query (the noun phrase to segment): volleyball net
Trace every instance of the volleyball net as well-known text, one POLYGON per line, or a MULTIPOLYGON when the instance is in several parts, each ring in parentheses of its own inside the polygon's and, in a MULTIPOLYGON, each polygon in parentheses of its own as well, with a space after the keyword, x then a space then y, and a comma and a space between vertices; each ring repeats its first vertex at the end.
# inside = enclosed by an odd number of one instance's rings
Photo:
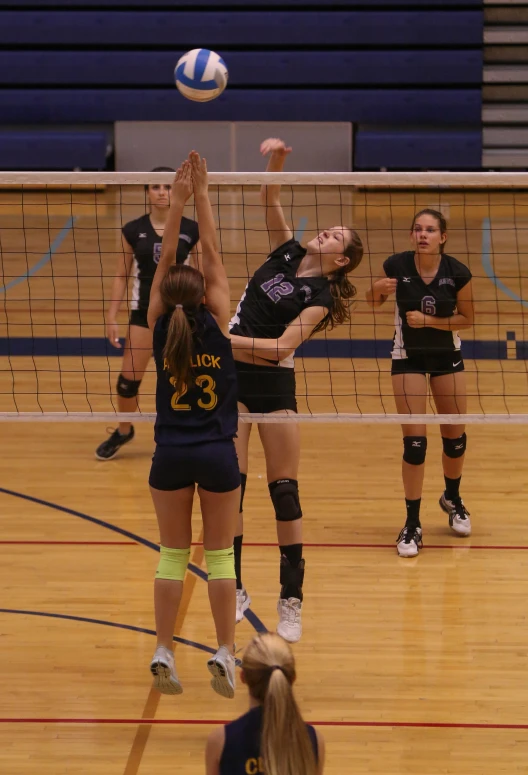
MULTIPOLYGON (((302 345, 295 358, 299 416, 247 415, 243 419, 270 422, 402 422, 402 415, 396 414, 390 375, 390 356, 394 326, 394 298, 378 309, 368 307, 364 294, 390 254, 410 249, 409 234, 414 213, 426 207, 441 211, 448 221, 447 252, 466 264, 473 274, 475 325, 461 334, 467 381, 468 408, 465 423, 528 422, 528 333, 526 328, 528 301, 528 175, 523 173, 245 173, 211 173, 210 190, 223 260, 229 277, 233 313, 251 275, 266 258, 270 245, 258 188, 263 183, 281 183, 284 213, 297 239, 304 243, 323 229, 342 224, 357 229, 366 253, 351 278, 358 290, 350 323, 318 334, 302 345)), ((112 284, 122 252, 121 227, 149 210, 145 185, 172 183, 172 173, 0 173, 0 420, 35 421, 112 421, 131 418, 118 412, 115 388, 123 352, 105 339, 112 284)), ((142 382, 136 422, 154 420, 155 371, 152 359, 142 382)), ((119 313, 119 333, 123 344, 134 293, 131 277, 119 313)), ((438 415, 431 399, 426 416, 410 415, 405 421, 436 423, 460 421, 460 415, 438 415)), ((191 198, 184 215, 193 218, 195 209, 191 198)))

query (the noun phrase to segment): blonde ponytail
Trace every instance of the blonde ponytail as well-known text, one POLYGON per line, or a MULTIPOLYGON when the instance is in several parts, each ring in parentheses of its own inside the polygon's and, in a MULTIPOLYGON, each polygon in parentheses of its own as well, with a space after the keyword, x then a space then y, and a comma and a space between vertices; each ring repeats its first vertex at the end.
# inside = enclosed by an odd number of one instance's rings
POLYGON ((317 775, 317 765, 311 740, 293 693, 293 683, 295 679, 295 668, 293 654, 288 644, 275 634, 267 633, 257 637, 250 643, 245 652, 242 665, 250 694, 263 705, 263 722, 261 738, 261 751, 266 775, 317 775))

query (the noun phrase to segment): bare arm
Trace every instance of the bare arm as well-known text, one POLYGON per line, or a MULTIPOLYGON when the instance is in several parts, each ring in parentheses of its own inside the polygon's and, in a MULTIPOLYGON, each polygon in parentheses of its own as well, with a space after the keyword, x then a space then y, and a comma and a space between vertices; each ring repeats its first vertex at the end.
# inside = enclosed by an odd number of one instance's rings
POLYGON ((174 261, 178 245, 181 220, 185 203, 192 193, 192 187, 190 165, 186 161, 178 170, 171 191, 171 201, 168 218, 165 227, 162 242, 161 256, 152 282, 147 317, 149 328, 154 329, 157 319, 167 311, 161 297, 160 290, 161 283, 174 261))
POLYGON ((412 312, 408 312, 406 316, 408 325, 413 328, 426 327, 432 327, 440 330, 455 331, 470 328, 474 322, 474 307, 471 283, 470 281, 457 293, 457 312, 452 316, 445 318, 429 315, 416 311, 412 312))
POLYGON ((205 752, 206 775, 219 775, 220 771, 220 761, 225 743, 225 728, 222 726, 212 731, 207 740, 205 752))
MULTIPOLYGON (((270 185, 261 187, 261 202, 265 210, 266 223, 270 237, 271 252, 292 238, 292 232, 286 222, 280 199, 280 185, 270 185)), ((277 138, 270 138, 261 143, 261 151, 263 155, 271 154, 267 166, 266 172, 282 172, 286 157, 293 150, 286 146, 284 142, 277 138)))
POLYGON ((220 255, 215 224, 208 192, 208 179, 206 161, 193 151, 190 155, 195 203, 200 232, 200 238, 202 250, 202 271, 205 279, 206 297, 206 305, 217 321, 223 333, 227 336, 230 313, 230 291, 226 272, 220 255))
POLYGON ((390 295, 396 291, 397 283, 397 278, 381 277, 372 284, 371 288, 366 291, 366 298, 367 302, 370 307, 378 307, 385 303, 389 295, 390 295))
POLYGON ((297 348, 311 336, 314 328, 325 316, 328 312, 327 308, 320 306, 314 306, 303 310, 299 316, 290 323, 280 338, 274 339, 255 338, 231 335, 231 339, 233 350, 242 350, 244 353, 269 360, 281 361, 294 354, 297 348))
POLYGON ((107 314, 107 338, 114 347, 121 349, 121 345, 119 341, 119 331, 117 321, 117 317, 127 285, 129 275, 133 259, 133 249, 123 235, 122 238, 122 247, 123 253, 118 258, 116 268, 116 272, 113 281, 111 291, 111 298, 107 314))

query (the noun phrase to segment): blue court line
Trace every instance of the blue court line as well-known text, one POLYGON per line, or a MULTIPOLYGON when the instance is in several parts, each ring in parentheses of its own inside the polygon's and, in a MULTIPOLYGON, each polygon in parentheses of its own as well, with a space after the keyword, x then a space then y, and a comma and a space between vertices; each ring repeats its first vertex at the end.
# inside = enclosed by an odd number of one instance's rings
POLYGON ((295 240, 300 241, 302 238, 306 229, 308 222, 308 217, 301 217, 299 223, 298 227, 294 234, 295 240))
POLYGON ((40 270, 51 258, 74 225, 76 218, 70 216, 59 233, 51 243, 49 251, 43 255, 41 259, 23 274, 7 283, 6 285, 0 288, 0 293, 4 293, 17 285, 40 270))
POLYGON ((503 283, 494 273, 491 261, 491 223, 490 218, 486 217, 482 223, 482 252, 481 257, 482 265, 487 276, 496 287, 513 300, 518 302, 524 306, 528 307, 528 301, 523 299, 503 283))
MULTIPOLYGON (((102 520, 72 509, 38 498, 4 488, 0 486, 0 493, 2 493, 38 504, 79 518, 122 535, 159 553, 160 549, 159 545, 151 541, 129 531, 102 520)), ((267 629, 263 623, 256 614, 248 609, 245 613, 246 618, 257 632, 267 632, 267 629)), ((189 562, 188 569, 203 580, 207 581, 207 573, 197 566, 189 562)))

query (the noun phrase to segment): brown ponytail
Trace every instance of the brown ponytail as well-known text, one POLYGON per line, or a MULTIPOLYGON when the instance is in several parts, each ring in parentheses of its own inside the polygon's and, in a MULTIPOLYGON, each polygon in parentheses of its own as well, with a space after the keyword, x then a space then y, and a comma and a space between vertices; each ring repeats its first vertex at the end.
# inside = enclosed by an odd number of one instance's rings
POLYGON ((348 245, 342 254, 350 260, 346 265, 329 275, 330 288, 333 300, 333 307, 328 313, 315 327, 312 334, 328 329, 332 331, 334 327, 350 320, 350 300, 356 296, 357 292, 356 288, 350 281, 348 276, 361 262, 364 251, 361 239, 355 230, 349 229, 351 237, 348 245))
POLYGON ((168 369, 174 379, 174 386, 177 393, 181 393, 192 385, 192 371, 191 362, 193 350, 194 317, 203 299, 204 293, 204 282, 202 274, 194 268, 186 265, 172 266, 161 282, 160 292, 163 303, 172 311, 168 327, 166 341, 163 353, 168 369))
POLYGON ((246 649, 242 663, 245 679, 252 697, 263 705, 263 722, 261 738, 261 751, 266 775, 316 775, 317 763, 310 737, 293 693, 293 683, 296 677, 294 658, 291 648, 284 640, 274 633, 265 633, 254 638, 246 649))

